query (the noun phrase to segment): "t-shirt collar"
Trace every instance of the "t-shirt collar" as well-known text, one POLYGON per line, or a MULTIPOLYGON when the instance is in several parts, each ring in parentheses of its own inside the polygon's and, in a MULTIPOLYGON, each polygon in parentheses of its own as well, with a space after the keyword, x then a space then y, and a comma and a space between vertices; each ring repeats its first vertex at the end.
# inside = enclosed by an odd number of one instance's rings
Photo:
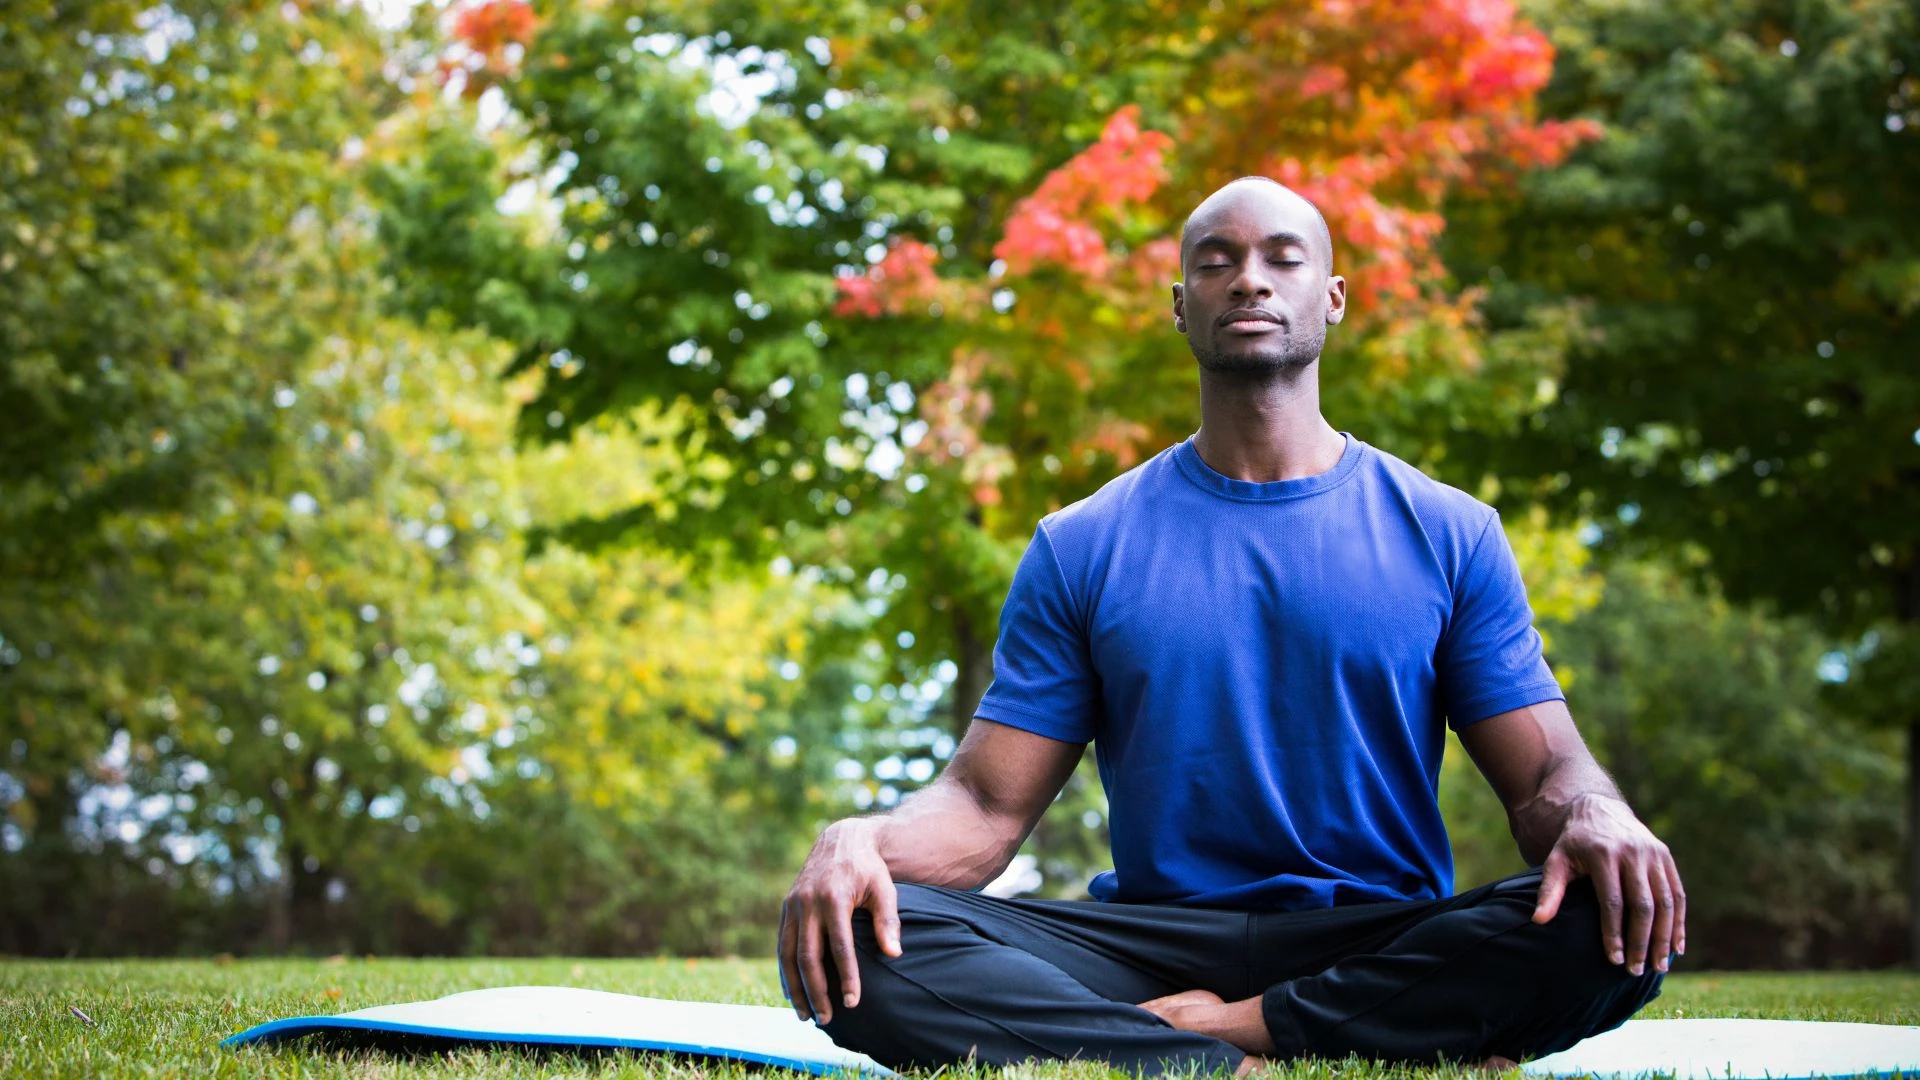
POLYGON ((1341 432, 1344 442, 1343 453, 1334 466, 1322 473, 1302 478, 1268 482, 1249 482, 1225 476, 1206 464, 1195 448, 1192 435, 1173 448, 1174 458, 1182 473, 1202 489, 1227 498, 1244 501, 1276 501, 1310 496, 1335 488, 1352 475, 1364 454, 1366 444, 1346 432, 1341 432))

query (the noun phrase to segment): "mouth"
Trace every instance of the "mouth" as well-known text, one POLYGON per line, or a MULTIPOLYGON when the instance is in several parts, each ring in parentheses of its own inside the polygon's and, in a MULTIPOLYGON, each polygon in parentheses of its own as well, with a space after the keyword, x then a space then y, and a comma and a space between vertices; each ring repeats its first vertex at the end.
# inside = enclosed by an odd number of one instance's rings
POLYGON ((1225 313, 1218 322, 1224 331, 1241 334, 1263 334, 1284 329, 1285 323, 1279 317, 1260 309, 1241 309, 1225 313))

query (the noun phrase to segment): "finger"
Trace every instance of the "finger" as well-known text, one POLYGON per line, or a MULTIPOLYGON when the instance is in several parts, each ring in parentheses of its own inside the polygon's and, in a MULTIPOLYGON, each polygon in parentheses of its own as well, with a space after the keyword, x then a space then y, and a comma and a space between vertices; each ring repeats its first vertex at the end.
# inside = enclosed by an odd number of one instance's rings
POLYGON ((1648 941, 1648 956, 1655 970, 1663 973, 1669 970, 1674 920, 1674 907, 1671 884, 1664 863, 1658 862, 1649 868, 1647 875, 1648 886, 1655 906, 1653 922, 1648 941))
POLYGON ((1560 849, 1556 847, 1549 855, 1543 867, 1543 873, 1532 921, 1537 924, 1544 924, 1551 921, 1557 914, 1571 874, 1570 864, 1560 849))
POLYGON ((800 929, 800 939, 798 959, 804 992, 811 1012, 817 1023, 826 1024, 831 1020, 832 1012, 828 981, 824 965, 823 936, 819 917, 811 913, 803 919, 800 929))
POLYGON ((1650 937, 1655 923, 1656 903, 1645 869, 1638 861, 1618 863, 1627 914, 1624 943, 1628 970, 1637 976, 1644 973, 1650 937))
POLYGON ((831 954, 840 978, 842 993, 842 1002, 848 1009, 857 1006, 860 998, 860 973, 851 924, 852 908, 836 906, 832 911, 828 928, 831 940, 831 954))
POLYGON ((888 878, 882 880, 875 889, 869 907, 873 914, 876 935, 882 952, 891 957, 897 957, 902 954, 900 922, 897 903, 897 890, 892 880, 888 878))
POLYGON ((798 938, 796 924, 790 903, 783 904, 778 947, 779 968, 783 993, 793 1007, 799 1019, 806 1020, 810 1015, 796 957, 798 938))
POLYGON ((1603 949, 1612 964, 1624 964, 1625 958, 1622 940, 1623 902, 1617 866, 1615 863, 1604 872, 1593 874, 1591 878, 1599 905, 1601 921, 1601 932, 1603 949))
POLYGON ((1669 855, 1665 861, 1665 869, 1670 881, 1675 910, 1672 940, 1672 953, 1678 956, 1684 956, 1686 947, 1686 922, 1687 906, 1685 889, 1676 865, 1669 855))

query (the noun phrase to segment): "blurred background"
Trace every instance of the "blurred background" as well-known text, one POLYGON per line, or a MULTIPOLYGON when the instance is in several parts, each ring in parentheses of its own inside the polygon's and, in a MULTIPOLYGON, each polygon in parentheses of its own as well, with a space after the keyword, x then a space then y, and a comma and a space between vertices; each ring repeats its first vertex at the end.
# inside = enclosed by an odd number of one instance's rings
MULTIPOLYGON (((0 952, 55 955, 245 952, 768 954, 780 896, 822 823, 893 803, 936 774, 989 680, 999 603, 1035 523, 1197 427, 1196 367, 1167 315, 1179 221, 1216 184, 1254 172, 1291 183, 1326 210, 1354 302, 1321 371, 1331 422, 1502 508, 1557 670, 1588 740, 1688 875, 1693 968, 1887 966, 1920 957, 1914 789, 1920 721, 1920 17, 1910 0, 1297 0, 1293 3, 718 0, 416 3, 11 0, 0 29, 0 952)), ((994 890, 1071 898, 1105 864, 1105 801, 1088 765, 994 890)), ((1520 868, 1498 804, 1454 746, 1441 781, 1463 888, 1520 868)))

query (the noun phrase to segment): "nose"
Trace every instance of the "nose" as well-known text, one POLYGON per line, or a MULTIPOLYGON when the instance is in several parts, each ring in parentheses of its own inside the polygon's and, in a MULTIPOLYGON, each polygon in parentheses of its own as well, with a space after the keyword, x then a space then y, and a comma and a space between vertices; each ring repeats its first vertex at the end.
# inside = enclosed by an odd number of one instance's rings
POLYGON ((1264 262, 1259 253, 1255 252, 1241 262, 1238 272, 1230 286, 1231 295, 1236 299, 1259 298, 1270 298, 1273 294, 1273 284, 1267 273, 1264 262))

